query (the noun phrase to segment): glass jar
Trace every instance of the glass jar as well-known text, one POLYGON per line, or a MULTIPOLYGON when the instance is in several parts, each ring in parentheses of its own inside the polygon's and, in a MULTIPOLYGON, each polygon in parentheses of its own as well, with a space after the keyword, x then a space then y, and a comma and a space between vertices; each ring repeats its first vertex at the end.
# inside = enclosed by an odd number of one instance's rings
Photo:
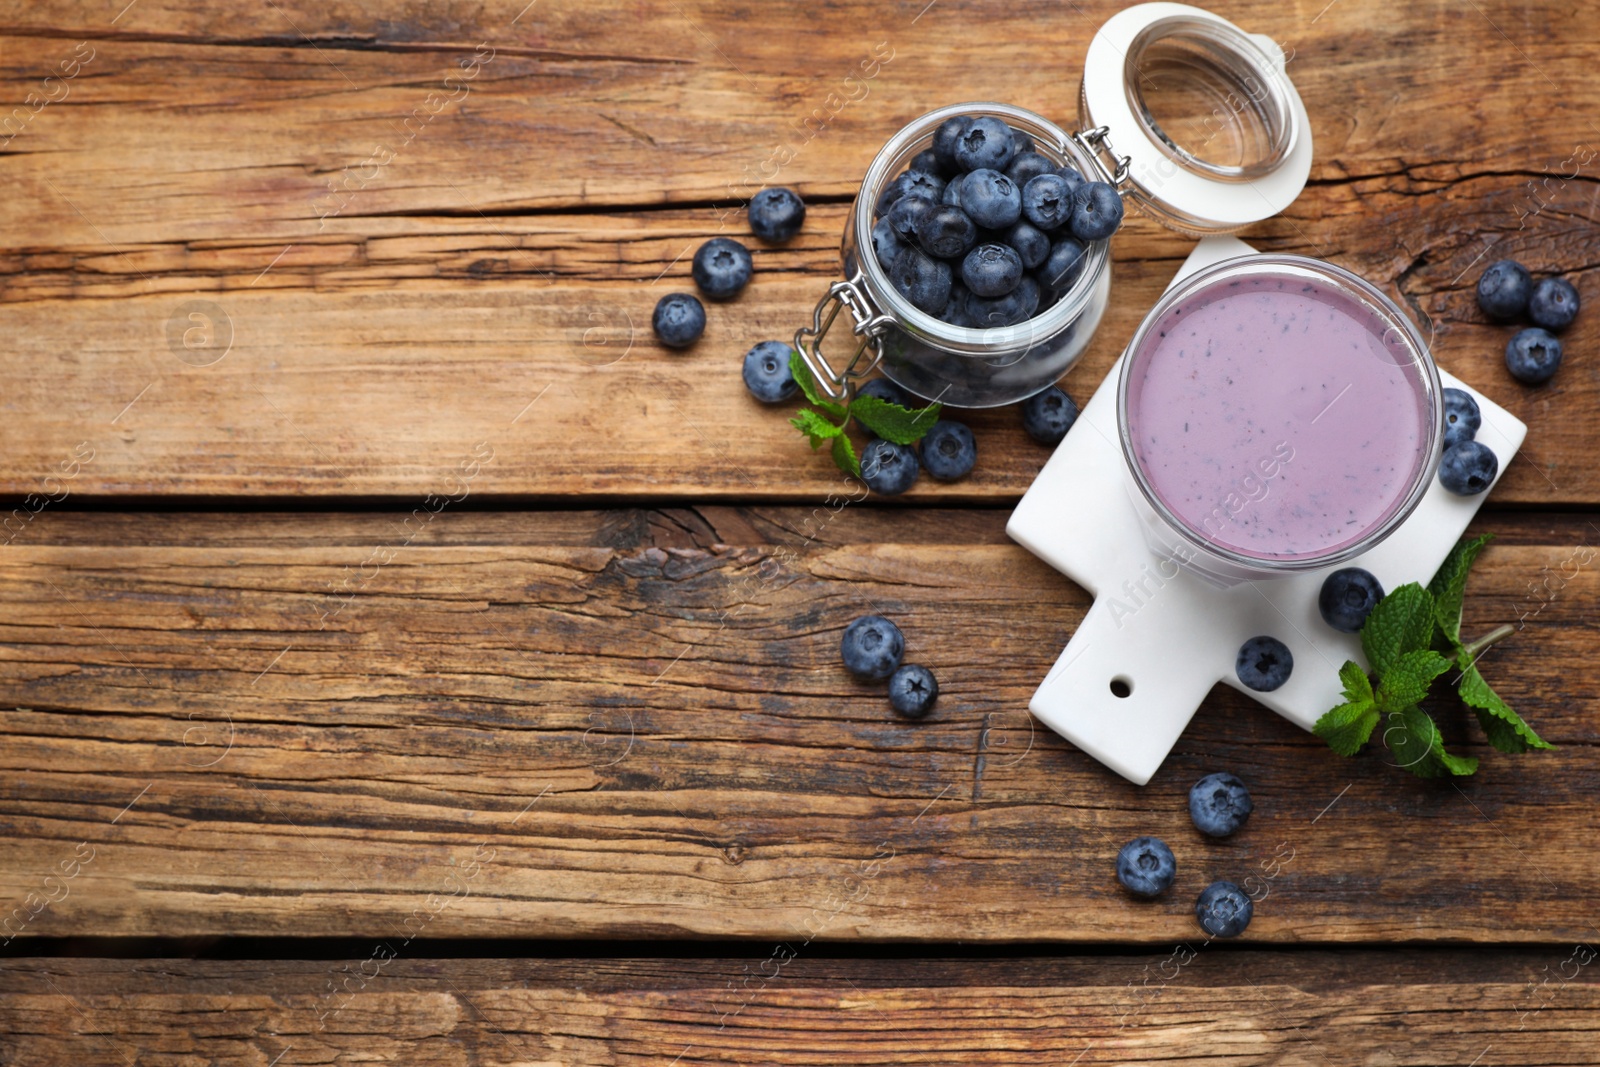
POLYGON ((932 139, 940 123, 952 117, 989 115, 1032 137, 1037 151, 1056 165, 1070 164, 1090 181, 1105 181, 1167 227, 1192 235, 1231 232, 1283 210, 1303 186, 1310 164, 1310 142, 1304 108, 1284 73, 1284 56, 1277 46, 1199 8, 1173 3, 1145 3, 1119 12, 1097 31, 1086 56, 1079 108, 1083 129, 1070 134, 1036 113, 992 101, 955 105, 922 115, 890 138, 870 164, 846 223, 842 246, 844 281, 834 283, 794 342, 823 392, 837 400, 847 399, 854 385, 880 365, 885 376, 917 396, 957 407, 992 407, 1024 400, 1054 383, 1079 360, 1100 322, 1111 297, 1109 240, 1091 242, 1074 286, 1036 317, 1015 326, 981 329, 953 326, 913 306, 891 283, 871 248, 874 209, 884 189, 932 139), (854 351, 837 370, 821 351, 824 336, 845 310, 855 337, 854 351))
POLYGON ((1430 487, 1442 448, 1443 409, 1440 377, 1424 339, 1408 317, 1372 284, 1335 265, 1300 256, 1255 254, 1216 263, 1172 286, 1145 318, 1122 358, 1117 388, 1117 423, 1128 489, 1152 550, 1219 586, 1336 566, 1370 550, 1406 521, 1430 487))

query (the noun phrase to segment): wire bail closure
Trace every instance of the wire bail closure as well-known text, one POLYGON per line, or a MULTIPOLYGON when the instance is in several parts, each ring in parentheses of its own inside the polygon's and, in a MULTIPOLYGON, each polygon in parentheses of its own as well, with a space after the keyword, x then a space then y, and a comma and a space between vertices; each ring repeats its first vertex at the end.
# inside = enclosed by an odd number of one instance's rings
POLYGON ((814 309, 812 326, 796 330, 793 344, 820 387, 830 399, 848 403, 856 382, 876 368, 883 356, 882 335, 896 323, 892 316, 878 312, 862 290, 863 274, 858 270, 850 279, 834 283, 814 309), (821 350, 821 344, 841 311, 849 309, 853 332, 861 341, 842 371, 834 371, 821 350), (872 357, 864 367, 859 366, 870 348, 872 357))
POLYGON ((1108 138, 1109 126, 1102 125, 1086 131, 1080 131, 1070 134, 1071 140, 1079 146, 1091 160, 1101 180, 1115 187, 1121 197, 1129 196, 1128 177, 1132 158, 1127 155, 1117 155, 1108 138), (1109 170, 1103 155, 1111 158, 1112 166, 1109 170))

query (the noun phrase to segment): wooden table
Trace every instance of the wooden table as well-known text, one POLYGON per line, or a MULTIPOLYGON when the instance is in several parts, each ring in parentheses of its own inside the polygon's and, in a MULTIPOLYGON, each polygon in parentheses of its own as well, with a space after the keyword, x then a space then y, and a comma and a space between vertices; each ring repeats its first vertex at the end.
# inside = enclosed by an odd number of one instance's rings
MULTIPOLYGON (((1558 749, 1503 757, 1445 708, 1450 744, 1486 759, 1465 782, 1416 781, 1373 752, 1354 760, 1219 687, 1148 788, 1130 786, 1030 720, 1026 701, 1085 612, 1086 595, 1005 538, 1006 515, 1046 458, 1009 409, 971 415, 981 459, 968 481, 830 509, 843 479, 741 386, 738 359, 754 340, 789 337, 836 272, 843 219, 867 163, 888 135, 925 110, 965 99, 1001 99, 1071 122, 1086 43, 1113 3, 472 2, 12 0, 0 4, 6 210, 0 234, 0 486, 9 511, 0 571, 0 885, 12 925, 0 966, 0 1061, 18 1064, 1414 1064, 1598 1063, 1595 672, 1600 314, 1590 309, 1567 335, 1568 365, 1544 388, 1511 381, 1472 292, 1484 264, 1511 256, 1600 300, 1599 22, 1570 4, 1218 1, 1217 11, 1284 44, 1317 139, 1310 186, 1287 212, 1245 232, 1258 247, 1326 257, 1368 277, 1415 313, 1445 367, 1517 413, 1532 433, 1473 528, 1498 535, 1471 582, 1466 631, 1522 624, 1492 655, 1492 680, 1558 749), (654 343, 648 317, 708 236, 746 234, 739 201, 775 168, 811 205, 799 239, 756 251, 756 281, 681 355, 654 343), (945 688, 935 717, 908 725, 837 665, 840 629, 869 609, 892 615, 945 688), (1258 805, 1245 833, 1206 843, 1188 825, 1187 786, 1217 768, 1245 776, 1258 805), (1118 845, 1145 832, 1175 844, 1181 875, 1168 899, 1133 903, 1111 877, 1118 845), (1263 896, 1245 938, 1207 943, 1190 905, 1202 885, 1254 876, 1263 896)), ((1085 401, 1191 244, 1135 216, 1116 239, 1114 307, 1066 387, 1085 401)))

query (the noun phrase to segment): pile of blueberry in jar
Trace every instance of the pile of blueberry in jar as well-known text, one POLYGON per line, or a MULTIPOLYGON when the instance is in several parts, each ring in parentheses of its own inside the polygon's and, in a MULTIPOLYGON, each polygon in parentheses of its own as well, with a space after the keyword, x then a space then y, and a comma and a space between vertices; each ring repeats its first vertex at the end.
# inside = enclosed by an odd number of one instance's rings
POLYGON ((918 309, 959 327, 984 329, 1021 324, 1052 305, 1077 281, 1089 243, 1111 237, 1123 219, 1123 204, 1114 186, 1087 180, 1071 166, 1058 166, 1035 149, 1032 138, 991 116, 957 116, 939 125, 931 147, 913 158, 908 169, 888 184, 874 208, 878 221, 871 232, 873 251, 895 289, 918 309))

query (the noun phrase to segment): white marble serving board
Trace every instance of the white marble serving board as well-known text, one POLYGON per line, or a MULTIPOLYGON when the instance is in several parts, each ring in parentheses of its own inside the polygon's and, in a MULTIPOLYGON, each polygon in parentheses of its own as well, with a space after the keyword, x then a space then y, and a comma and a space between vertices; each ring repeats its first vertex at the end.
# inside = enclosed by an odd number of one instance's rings
MULTIPOLYGON (((1219 680, 1231 685, 1307 730, 1342 698, 1336 670, 1347 658, 1365 663, 1356 636, 1336 632, 1321 620, 1315 601, 1328 569, 1221 589, 1176 568, 1150 551, 1127 487, 1115 416, 1120 357, 1017 507, 1007 526, 1008 535, 1094 595, 1095 601, 1059 659, 1031 699, 1030 710, 1046 725, 1125 778, 1142 785, 1150 780, 1207 694, 1219 680), (1244 689, 1234 674, 1235 657, 1243 641, 1262 633, 1283 640, 1295 657, 1289 682, 1269 694, 1244 689), (1131 691, 1124 697, 1112 692, 1112 679, 1123 679, 1131 691)), ((1437 480, 1409 519, 1375 549, 1341 566, 1360 566, 1372 572, 1387 590, 1410 581, 1427 581, 1462 534, 1487 494, 1463 497, 1448 493, 1437 480)), ((1442 384, 1466 390, 1477 400, 1483 420, 1476 437, 1495 451, 1503 474, 1526 436, 1526 425, 1481 394, 1441 370, 1442 384)), ((1256 252, 1234 237, 1211 237, 1201 241, 1173 281, 1220 260, 1256 252)))

